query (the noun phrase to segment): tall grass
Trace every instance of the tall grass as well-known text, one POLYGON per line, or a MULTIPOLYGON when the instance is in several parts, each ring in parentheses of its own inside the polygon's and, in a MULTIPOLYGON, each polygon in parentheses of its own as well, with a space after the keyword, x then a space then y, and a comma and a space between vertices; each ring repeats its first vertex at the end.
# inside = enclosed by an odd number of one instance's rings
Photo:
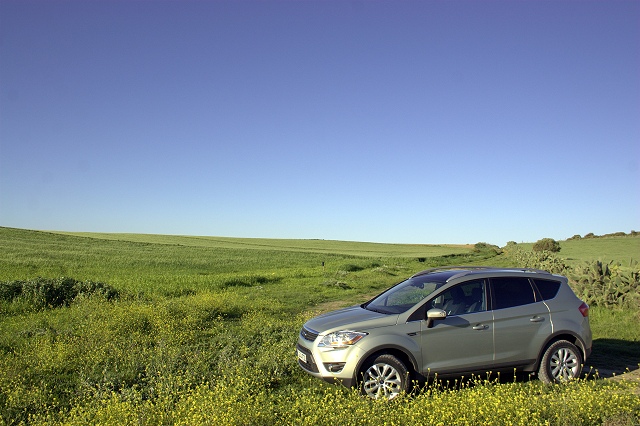
MULTIPOLYGON (((349 264, 365 265, 410 264, 411 269, 416 270, 422 267, 417 260, 445 256, 465 260, 478 257, 468 248, 419 245, 411 246, 308 240, 264 240, 124 234, 98 234, 95 238, 84 234, 78 235, 20 230, 0 227, 0 280, 30 279, 39 276, 49 277, 70 276, 76 279, 106 282, 118 289, 134 292, 174 294, 221 288, 238 275, 258 275, 272 279, 335 273, 349 264)), ((449 261, 445 257, 440 263, 449 261)))
MULTIPOLYGON (((79 282, 101 282, 118 293, 109 299, 99 292, 72 293, 64 304, 28 305, 29 298, 0 301, 0 424, 29 424, 305 424, 481 424, 631 424, 640 420, 640 399, 628 390, 629 384, 595 380, 579 381, 568 386, 545 386, 537 382, 506 382, 493 380, 430 388, 390 403, 371 402, 352 391, 311 378, 298 368, 293 348, 301 325, 327 303, 356 303, 422 268, 449 263, 493 263, 495 253, 435 249, 432 256, 393 246, 386 255, 379 247, 358 248, 357 243, 336 244, 336 252, 331 251, 331 242, 318 243, 323 247, 310 247, 307 242, 267 241, 201 241, 195 237, 67 235, 0 228, 0 284, 39 277, 71 277, 79 282)), ((594 337, 616 341, 619 354, 639 339, 640 319, 634 312, 619 314, 593 309, 594 337)))

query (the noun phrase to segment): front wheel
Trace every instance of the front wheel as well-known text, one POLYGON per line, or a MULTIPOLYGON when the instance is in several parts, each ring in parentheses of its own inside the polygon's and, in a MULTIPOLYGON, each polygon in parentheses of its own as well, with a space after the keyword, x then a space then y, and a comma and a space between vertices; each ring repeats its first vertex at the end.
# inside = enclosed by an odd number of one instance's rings
POLYGON ((408 390, 409 382, 409 374, 405 365, 393 355, 383 354, 372 359, 365 364, 362 371, 362 378, 361 389, 363 394, 374 399, 392 399, 398 396, 399 394, 408 390))
POLYGON ((579 378, 582 370, 582 355, 579 349, 573 344, 568 341, 562 340, 558 340, 548 347, 543 356, 540 363, 538 375, 540 380, 545 383, 561 383, 573 379, 579 378))

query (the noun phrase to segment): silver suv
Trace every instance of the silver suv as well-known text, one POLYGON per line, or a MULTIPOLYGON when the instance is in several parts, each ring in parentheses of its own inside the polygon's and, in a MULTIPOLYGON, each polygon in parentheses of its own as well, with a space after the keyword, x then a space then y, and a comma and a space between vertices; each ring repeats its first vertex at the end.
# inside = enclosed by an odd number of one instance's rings
POLYGON ((479 267, 449 267, 427 270, 416 274, 363 304, 320 315, 305 323, 300 333, 297 346, 298 364, 309 374, 330 382, 340 382, 347 386, 359 386, 364 394, 374 398, 390 399, 407 390, 412 380, 422 381, 435 376, 439 378, 502 370, 536 372, 543 382, 560 382, 580 377, 584 360, 590 355, 592 343, 587 304, 578 299, 569 286, 566 277, 538 270, 479 267))

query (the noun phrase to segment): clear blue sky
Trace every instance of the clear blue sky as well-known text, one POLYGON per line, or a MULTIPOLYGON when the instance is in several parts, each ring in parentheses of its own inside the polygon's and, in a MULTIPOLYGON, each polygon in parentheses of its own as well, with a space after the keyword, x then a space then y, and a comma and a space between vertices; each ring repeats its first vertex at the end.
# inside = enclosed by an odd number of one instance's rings
POLYGON ((48 230, 148 233, 245 237, 305 238, 408 243, 456 243, 534 241, 544 237, 563 239, 578 234, 640 230, 640 1, 55 1, 1 1, 0 6, 0 226, 48 230))

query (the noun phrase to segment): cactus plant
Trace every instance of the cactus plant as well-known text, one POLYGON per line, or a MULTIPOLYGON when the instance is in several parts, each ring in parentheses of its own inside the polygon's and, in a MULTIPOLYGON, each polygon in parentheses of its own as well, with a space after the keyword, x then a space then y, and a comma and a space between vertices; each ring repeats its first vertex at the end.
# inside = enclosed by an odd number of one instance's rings
POLYGON ((541 251, 527 251, 516 245, 511 245, 505 248, 505 254, 513 260, 519 266, 546 270, 550 272, 566 275, 573 290, 582 300, 592 306, 640 308, 640 269, 635 265, 625 268, 620 263, 596 261, 586 262, 574 267, 569 266, 554 253, 545 250, 541 251))

